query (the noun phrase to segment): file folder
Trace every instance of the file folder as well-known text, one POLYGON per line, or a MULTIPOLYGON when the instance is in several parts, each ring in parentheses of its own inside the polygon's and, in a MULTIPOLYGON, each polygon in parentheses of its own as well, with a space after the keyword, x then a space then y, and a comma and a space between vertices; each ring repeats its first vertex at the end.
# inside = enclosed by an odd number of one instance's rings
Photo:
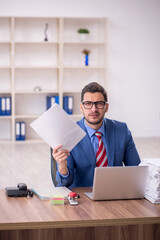
POLYGON ((0 117, 2 114, 2 97, 0 97, 0 117))
POLYGON ((20 129, 20 134, 21 132, 20 136, 20 140, 24 141, 25 139, 26 134, 25 131, 25 122, 21 122, 20 129))
POLYGON ((52 107, 54 103, 55 105, 55 103, 59 104, 59 96, 47 96, 47 110, 51 107, 52 107))
POLYGON ((6 110, 5 97, 1 97, 0 100, 0 115, 3 116, 5 115, 6 110))
POLYGON ((5 113, 7 113, 4 115, 11 115, 11 97, 6 97, 5 100, 5 108, 6 106, 5 110, 6 109, 5 113))
POLYGON ((24 141, 26 137, 26 135, 25 122, 16 122, 15 133, 16 137, 16 141, 24 141))
POLYGON ((0 115, 3 116, 11 115, 11 97, 0 97, 0 115))
POLYGON ((73 115, 73 96, 64 96, 63 99, 63 108, 66 112, 67 113, 71 115, 72 113, 73 115))
POLYGON ((20 139, 20 122, 16 122, 15 130, 16 140, 17 141, 21 140, 20 139))

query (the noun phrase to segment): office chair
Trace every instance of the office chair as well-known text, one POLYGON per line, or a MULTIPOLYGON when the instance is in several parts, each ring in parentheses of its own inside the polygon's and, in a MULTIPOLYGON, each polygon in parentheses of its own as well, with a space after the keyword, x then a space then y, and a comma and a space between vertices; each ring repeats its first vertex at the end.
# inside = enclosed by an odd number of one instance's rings
POLYGON ((55 159, 54 159, 52 155, 52 150, 54 149, 50 148, 51 158, 51 174, 52 180, 56 188, 57 184, 56 177, 57 166, 57 163, 55 159))

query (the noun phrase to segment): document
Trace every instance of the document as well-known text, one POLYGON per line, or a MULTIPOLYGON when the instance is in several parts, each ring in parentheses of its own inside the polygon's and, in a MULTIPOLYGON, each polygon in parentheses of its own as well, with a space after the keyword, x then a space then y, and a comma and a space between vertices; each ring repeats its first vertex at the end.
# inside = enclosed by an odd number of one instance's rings
POLYGON ((55 104, 37 119, 30 124, 30 125, 41 138, 52 148, 54 148, 59 145, 63 145, 62 149, 68 149, 66 150, 71 151, 77 144, 86 134, 69 116, 59 105, 55 103, 55 104))
POLYGON ((160 204, 160 158, 145 158, 141 161, 140 165, 147 165, 149 167, 149 171, 148 175, 146 188, 145 197, 147 199, 153 203, 158 204, 160 204))
POLYGON ((44 188, 38 187, 40 188, 31 188, 32 191, 42 200, 48 200, 53 196, 59 195, 63 195, 65 199, 66 198, 67 198, 69 193, 72 191, 65 187, 58 187, 48 188, 44 188))

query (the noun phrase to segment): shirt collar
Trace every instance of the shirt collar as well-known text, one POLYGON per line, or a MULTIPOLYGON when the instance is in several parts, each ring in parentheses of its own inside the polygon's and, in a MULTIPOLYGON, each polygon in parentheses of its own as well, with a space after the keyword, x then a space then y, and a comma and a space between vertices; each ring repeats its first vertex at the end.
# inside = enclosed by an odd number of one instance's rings
POLYGON ((90 138, 91 137, 96 133, 94 132, 101 132, 103 136, 104 135, 105 137, 105 129, 104 120, 101 127, 97 130, 95 130, 90 127, 86 124, 85 120, 84 119, 84 124, 90 138))

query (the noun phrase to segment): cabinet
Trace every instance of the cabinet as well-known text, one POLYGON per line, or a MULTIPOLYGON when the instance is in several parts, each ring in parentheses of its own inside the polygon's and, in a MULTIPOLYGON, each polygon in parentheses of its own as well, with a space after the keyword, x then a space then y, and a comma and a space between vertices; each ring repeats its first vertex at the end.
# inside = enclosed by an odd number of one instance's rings
POLYGON ((63 108, 63 96, 73 96, 74 101, 73 108, 73 113, 71 116, 75 121, 80 119, 81 115, 79 106, 80 102, 80 93, 82 88, 88 83, 92 81, 96 81, 106 86, 107 80, 107 24, 108 20, 105 18, 73 18, 31 17, 0 17, 0 51, 1 55, 0 62, 0 97, 7 96, 11 97, 11 116, 0 116, 0 141, 15 141, 15 125, 17 121, 24 121, 26 124, 26 141, 30 141, 41 140, 38 136, 30 127, 30 123, 46 111, 46 97, 54 95, 59 96, 59 103, 63 108), (77 30, 80 28, 87 28, 90 32, 87 36, 87 40, 81 41, 77 30), (89 65, 85 67, 85 55, 82 53, 84 49, 90 50, 89 59, 89 65), (48 41, 45 41, 46 36, 48 41))

